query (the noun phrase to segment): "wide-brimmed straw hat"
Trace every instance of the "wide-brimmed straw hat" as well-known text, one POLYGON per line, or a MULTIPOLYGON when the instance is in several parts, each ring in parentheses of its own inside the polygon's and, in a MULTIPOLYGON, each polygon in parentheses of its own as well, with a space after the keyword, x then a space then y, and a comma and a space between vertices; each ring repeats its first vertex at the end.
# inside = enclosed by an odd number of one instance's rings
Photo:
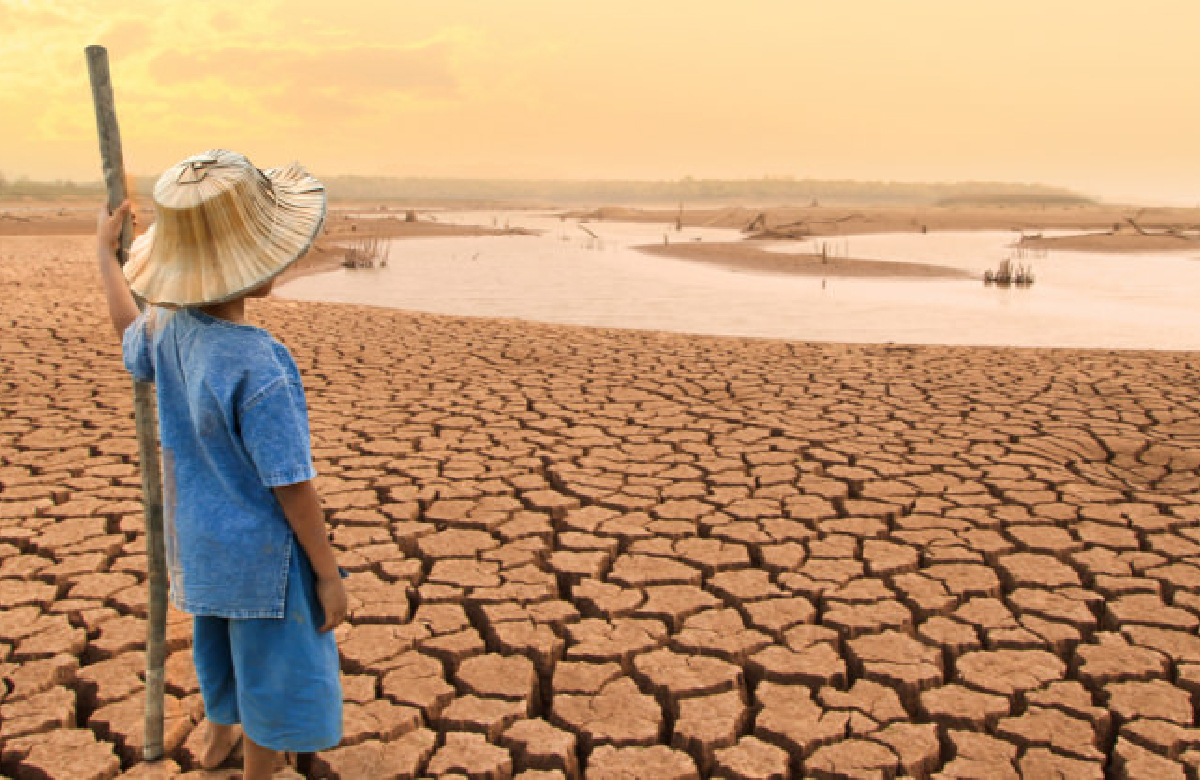
POLYGON ((217 303, 239 297, 274 278, 308 250, 324 222, 326 211, 325 187, 298 164, 260 171, 244 155, 225 150, 211 150, 188 158, 167 170, 154 185, 155 224, 133 242, 124 271, 133 293, 150 303, 168 306, 186 306, 217 303))

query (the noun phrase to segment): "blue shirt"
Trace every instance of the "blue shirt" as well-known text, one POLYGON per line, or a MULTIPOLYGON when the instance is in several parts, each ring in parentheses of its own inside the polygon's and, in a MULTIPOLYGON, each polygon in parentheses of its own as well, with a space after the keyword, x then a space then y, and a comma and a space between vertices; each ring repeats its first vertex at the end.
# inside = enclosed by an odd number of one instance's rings
POLYGON ((316 476, 311 457, 307 409, 299 372, 288 350, 263 329, 214 318, 196 309, 148 309, 123 333, 123 361, 136 380, 155 382, 163 463, 164 535, 172 604, 191 614, 238 618, 283 617, 289 562, 296 543, 294 535, 271 488, 305 481, 316 476))

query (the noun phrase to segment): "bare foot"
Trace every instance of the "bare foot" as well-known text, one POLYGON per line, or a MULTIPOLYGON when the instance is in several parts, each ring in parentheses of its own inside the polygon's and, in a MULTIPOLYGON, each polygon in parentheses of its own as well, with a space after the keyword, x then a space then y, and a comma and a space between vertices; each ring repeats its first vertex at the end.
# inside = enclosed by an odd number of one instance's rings
POLYGON ((202 768, 210 770, 219 767, 228 758, 241 735, 241 731, 236 725, 224 724, 217 724, 206 720, 207 728, 203 749, 199 762, 202 768))
POLYGON ((245 741, 244 762, 244 780, 269 780, 283 761, 284 756, 277 751, 257 745, 253 740, 247 737, 245 741))

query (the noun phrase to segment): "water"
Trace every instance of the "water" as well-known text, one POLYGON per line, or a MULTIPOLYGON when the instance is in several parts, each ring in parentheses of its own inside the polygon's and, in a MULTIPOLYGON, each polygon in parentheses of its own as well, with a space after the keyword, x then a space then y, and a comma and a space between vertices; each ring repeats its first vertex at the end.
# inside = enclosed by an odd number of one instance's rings
MULTIPOLYGON (((1055 252, 1031 260, 1038 280, 1030 289, 985 287, 980 280, 818 278, 737 270, 644 254, 630 247, 664 242, 740 240, 740 232, 731 229, 685 228, 681 233, 661 224, 594 222, 583 225, 599 237, 591 239, 576 222, 542 214, 453 212, 439 215, 441 222, 539 228, 543 235, 396 239, 388 268, 332 272, 293 280, 277 290, 282 297, 363 304, 456 315, 515 318, 552 323, 663 330, 689 333, 846 342, 1181 349, 1200 350, 1200 252, 1131 255, 1055 252)), ((1016 234, 1004 230, 918 234, 882 234, 824 239, 851 258, 937 263, 981 274, 1011 254, 1016 234)), ((819 240, 769 246, 775 251, 819 251, 819 240)))

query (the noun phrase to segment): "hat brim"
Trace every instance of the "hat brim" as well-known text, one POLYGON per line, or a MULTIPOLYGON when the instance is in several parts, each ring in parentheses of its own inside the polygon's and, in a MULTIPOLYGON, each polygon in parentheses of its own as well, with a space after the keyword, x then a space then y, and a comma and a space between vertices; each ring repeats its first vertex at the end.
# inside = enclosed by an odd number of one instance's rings
POLYGON ((325 187, 297 163, 260 172, 270 186, 264 189, 270 197, 239 198, 219 190, 214 199, 224 199, 219 207, 166 209, 156 196, 156 222, 131 247, 124 271, 132 290, 139 298, 156 305, 175 307, 215 304, 238 298, 275 279, 309 250, 319 234, 327 214, 325 187))

